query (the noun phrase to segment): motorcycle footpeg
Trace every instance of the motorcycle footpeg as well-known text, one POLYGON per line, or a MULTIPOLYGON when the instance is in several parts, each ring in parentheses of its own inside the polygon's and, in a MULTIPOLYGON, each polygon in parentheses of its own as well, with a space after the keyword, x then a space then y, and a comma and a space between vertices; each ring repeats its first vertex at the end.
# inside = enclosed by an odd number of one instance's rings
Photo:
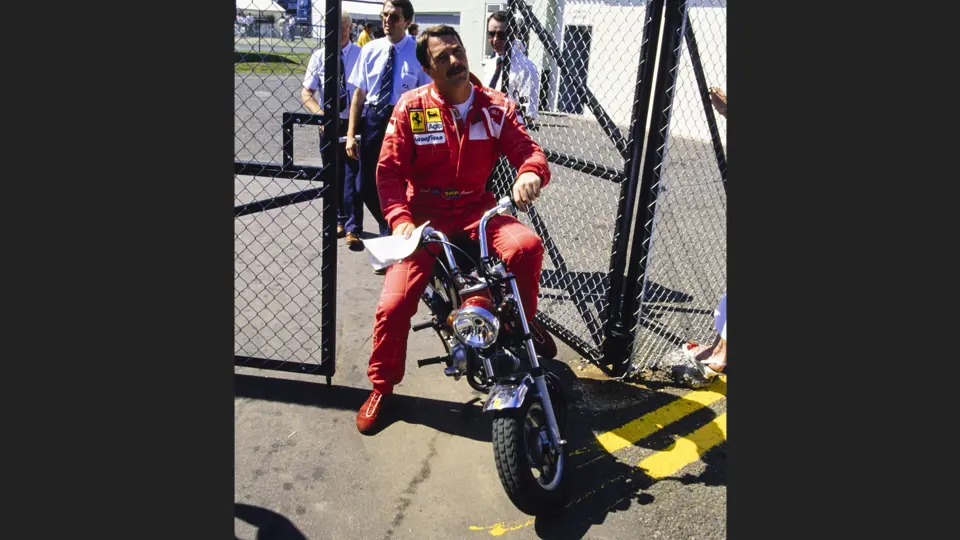
POLYGON ((447 356, 439 356, 436 357, 420 360, 417 361, 418 367, 423 367, 428 365, 439 364, 444 362, 447 356))
POLYGON ((432 319, 431 320, 418 324, 412 326, 413 332, 417 332, 429 328, 433 328, 437 326, 437 322, 432 319))
POLYGON ((464 374, 454 366, 451 366, 444 369, 444 374, 449 377, 454 377, 454 379, 458 381, 464 374))

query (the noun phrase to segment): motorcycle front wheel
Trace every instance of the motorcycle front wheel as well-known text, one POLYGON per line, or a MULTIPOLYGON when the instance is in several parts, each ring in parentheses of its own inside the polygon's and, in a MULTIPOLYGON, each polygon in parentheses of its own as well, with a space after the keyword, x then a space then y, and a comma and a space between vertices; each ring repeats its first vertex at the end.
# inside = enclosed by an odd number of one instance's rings
POLYGON ((567 488, 566 451, 562 446, 559 452, 554 451, 549 443, 547 419, 540 399, 530 395, 520 408, 497 411, 494 419, 492 440, 496 467, 503 486, 510 500, 519 510, 530 515, 536 515, 548 510, 557 508, 565 502, 567 488))

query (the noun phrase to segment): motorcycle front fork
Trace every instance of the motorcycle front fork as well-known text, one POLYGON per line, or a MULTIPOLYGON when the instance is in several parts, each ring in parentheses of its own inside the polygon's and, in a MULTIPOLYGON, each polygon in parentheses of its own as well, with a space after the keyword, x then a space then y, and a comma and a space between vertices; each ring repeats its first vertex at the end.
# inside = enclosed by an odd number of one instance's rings
MULTIPOLYGON (((532 368, 531 373, 538 396, 541 400, 547 418, 549 439, 553 448, 559 453, 566 441, 561 439, 557 421, 543 370, 540 365, 534 347, 524 309, 515 278, 509 278, 510 284, 515 301, 525 338, 524 342, 532 368)), ((497 273, 503 277, 507 276, 503 263, 499 262, 495 268, 497 273)))

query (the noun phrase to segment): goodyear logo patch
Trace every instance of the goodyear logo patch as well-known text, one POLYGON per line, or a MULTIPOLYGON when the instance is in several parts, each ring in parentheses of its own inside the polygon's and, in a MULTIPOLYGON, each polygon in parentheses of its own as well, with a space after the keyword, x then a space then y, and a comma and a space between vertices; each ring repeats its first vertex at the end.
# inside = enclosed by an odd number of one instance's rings
POLYGON ((426 133, 414 135, 414 143, 417 145, 429 145, 444 144, 446 141, 444 133, 426 133))
POLYGON ((421 109, 412 109, 409 111, 409 115, 412 131, 414 133, 426 133, 426 127, 423 110, 421 109))

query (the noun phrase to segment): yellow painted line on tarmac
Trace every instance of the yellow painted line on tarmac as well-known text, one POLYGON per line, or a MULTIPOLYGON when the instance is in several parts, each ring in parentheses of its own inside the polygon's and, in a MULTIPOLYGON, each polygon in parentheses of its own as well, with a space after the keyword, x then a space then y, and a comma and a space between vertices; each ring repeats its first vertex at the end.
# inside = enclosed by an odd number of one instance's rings
POLYGON ((475 531, 488 531, 490 535, 498 537, 510 532, 515 531, 534 524, 536 519, 531 519, 526 522, 514 525, 508 525, 504 522, 498 523, 491 526, 470 526, 468 530, 475 531))
POLYGON ((654 479, 661 479, 669 476, 697 460, 711 448, 726 440, 726 427, 727 413, 723 413, 707 424, 685 436, 678 438, 673 445, 640 461, 638 467, 645 470, 646 474, 654 479))
MULTIPOLYGON (((721 375, 716 378, 706 387, 683 394, 680 398, 629 422, 620 427, 597 436, 596 440, 609 454, 627 447, 649 436, 668 425, 673 423, 697 411, 725 398, 726 392, 726 375, 721 375)), ((574 455, 582 452, 578 450, 574 455)))

